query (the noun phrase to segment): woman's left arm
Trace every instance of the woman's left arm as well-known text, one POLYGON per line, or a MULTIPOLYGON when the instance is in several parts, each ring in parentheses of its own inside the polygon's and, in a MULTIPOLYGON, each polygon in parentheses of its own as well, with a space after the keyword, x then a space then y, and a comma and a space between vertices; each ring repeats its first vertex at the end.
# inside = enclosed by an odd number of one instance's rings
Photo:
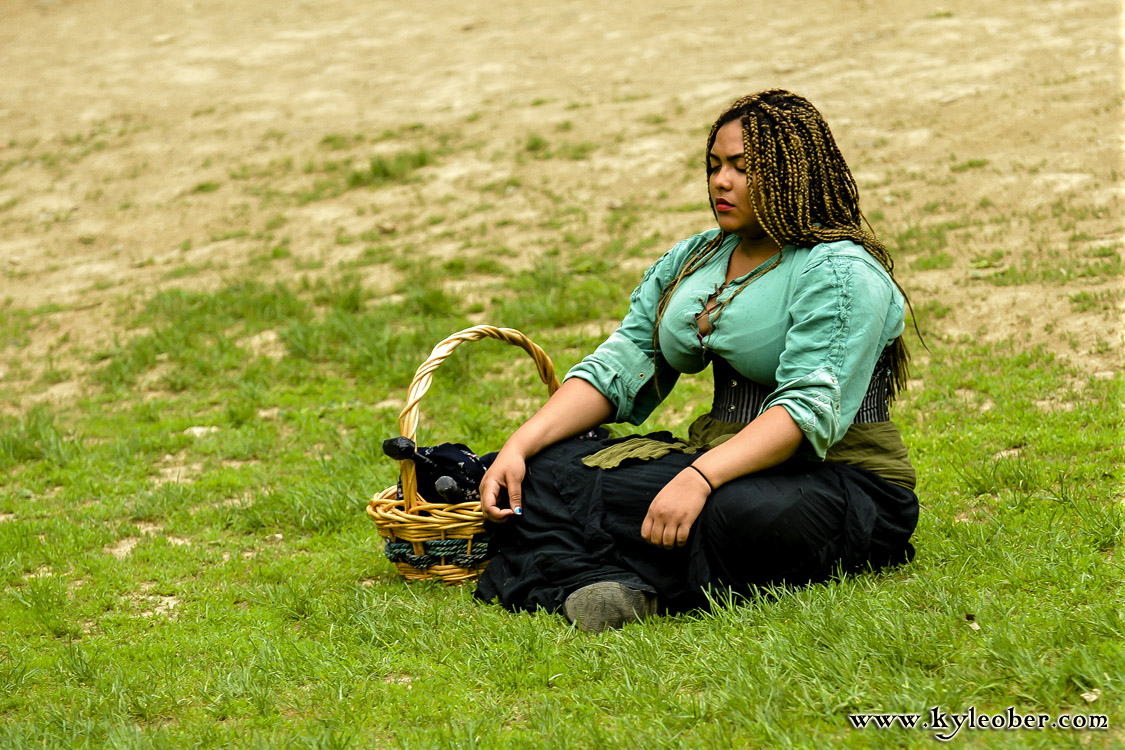
POLYGON ((723 484, 735 478, 780 464, 796 452, 805 435, 785 408, 779 405, 768 409, 731 438, 703 454, 688 468, 678 474, 657 494, 650 506, 641 530, 642 536, 648 542, 669 549, 686 544, 692 525, 701 512, 709 494, 723 484))

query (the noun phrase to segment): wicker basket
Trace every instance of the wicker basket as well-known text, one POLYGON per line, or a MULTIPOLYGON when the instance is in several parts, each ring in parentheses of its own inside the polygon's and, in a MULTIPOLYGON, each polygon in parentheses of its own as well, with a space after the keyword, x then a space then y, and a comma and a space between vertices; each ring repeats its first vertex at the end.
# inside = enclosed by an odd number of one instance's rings
MULTIPOLYGON (((412 461, 400 461, 400 472, 403 498, 399 501, 397 486, 391 486, 371 499, 366 510, 390 548, 408 542, 412 551, 409 562, 395 561, 400 574, 407 580, 440 580, 450 584, 476 580, 486 563, 464 563, 474 557, 472 547, 475 541, 479 544, 483 530, 483 515, 479 502, 445 503, 429 502, 418 494, 416 471, 412 461)), ((406 404, 399 417, 400 434, 417 443, 418 404, 430 387, 433 373, 461 342, 493 338, 523 348, 534 360, 540 377, 552 395, 559 385, 552 362, 542 349, 517 330, 481 325, 465 329, 440 342, 416 372, 410 387, 406 404)))

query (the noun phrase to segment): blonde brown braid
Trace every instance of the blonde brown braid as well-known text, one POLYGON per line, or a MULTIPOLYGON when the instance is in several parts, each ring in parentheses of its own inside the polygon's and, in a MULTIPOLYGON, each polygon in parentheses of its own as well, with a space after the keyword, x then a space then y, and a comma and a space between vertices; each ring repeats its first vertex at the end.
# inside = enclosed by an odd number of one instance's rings
MULTIPOLYGON (((737 119, 742 123, 744 151, 748 161, 747 182, 753 196, 755 175, 761 199, 760 224, 777 246, 811 247, 819 243, 849 240, 864 247, 886 270, 905 299, 905 293, 893 275, 894 262, 884 245, 862 227, 866 220, 859 207, 858 187, 822 115, 806 98, 785 90, 774 89, 743 97, 724 110, 710 130, 705 153, 709 155, 720 127, 737 119)), ((657 310, 654 344, 658 349, 657 329, 670 299, 680 282, 714 258, 727 235, 721 231, 713 240, 691 254, 675 278, 664 287, 657 310)), ((909 354, 901 336, 890 345, 891 396, 905 388, 908 376, 909 354)), ((715 309, 715 322, 729 303, 760 273, 743 281, 729 297, 715 309)))

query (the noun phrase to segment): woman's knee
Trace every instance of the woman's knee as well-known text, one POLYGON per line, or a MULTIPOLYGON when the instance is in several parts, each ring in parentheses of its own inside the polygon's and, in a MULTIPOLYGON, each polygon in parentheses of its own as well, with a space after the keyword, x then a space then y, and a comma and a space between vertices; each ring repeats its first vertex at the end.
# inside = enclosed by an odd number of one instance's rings
POLYGON ((771 534, 784 510, 783 505, 774 498, 758 496, 748 496, 744 493, 735 491, 729 485, 719 489, 708 499, 701 517, 707 533, 712 536, 744 542, 751 541, 764 534, 771 534))
POLYGON ((713 544, 737 550, 744 554, 778 555, 779 550, 817 548, 839 537, 844 523, 844 511, 842 499, 821 497, 816 493, 800 489, 795 493, 747 492, 736 484, 721 487, 709 499, 702 515, 703 531, 713 544))

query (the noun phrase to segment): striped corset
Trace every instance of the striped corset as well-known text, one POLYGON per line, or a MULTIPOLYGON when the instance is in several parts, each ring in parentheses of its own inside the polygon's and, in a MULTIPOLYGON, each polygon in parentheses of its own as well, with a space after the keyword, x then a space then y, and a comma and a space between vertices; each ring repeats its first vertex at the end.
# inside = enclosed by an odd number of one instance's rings
MULTIPOLYGON (((733 422, 750 422, 759 414, 764 403, 774 389, 744 377, 723 359, 715 357, 712 366, 715 384, 713 405, 709 415, 718 421, 733 422)), ((889 408, 889 395, 890 373, 888 347, 877 362, 865 396, 852 423, 869 423, 890 421, 889 408)))

